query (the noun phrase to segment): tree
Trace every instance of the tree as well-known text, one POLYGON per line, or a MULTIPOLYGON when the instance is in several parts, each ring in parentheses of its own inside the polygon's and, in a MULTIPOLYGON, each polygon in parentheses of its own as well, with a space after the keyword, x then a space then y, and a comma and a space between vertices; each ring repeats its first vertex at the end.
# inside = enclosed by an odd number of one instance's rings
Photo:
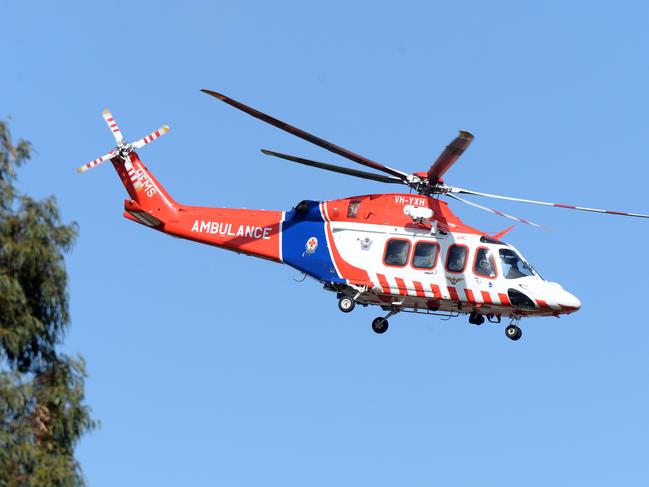
POLYGON ((0 486, 77 486, 85 485, 80 467, 74 456, 74 448, 81 436, 97 426, 84 402, 84 387, 85 373, 83 359, 58 353, 57 348, 69 323, 67 283, 64 255, 73 245, 77 232, 76 224, 65 225, 61 222, 56 202, 53 196, 39 202, 15 189, 16 169, 30 159, 32 151, 31 144, 23 139, 13 144, 7 121, 0 120, 0 486))

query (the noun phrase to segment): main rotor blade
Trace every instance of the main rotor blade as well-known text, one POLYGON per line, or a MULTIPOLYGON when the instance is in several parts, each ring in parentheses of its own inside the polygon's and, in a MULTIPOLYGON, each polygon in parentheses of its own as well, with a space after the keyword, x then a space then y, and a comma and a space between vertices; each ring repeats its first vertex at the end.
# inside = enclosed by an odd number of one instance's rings
POLYGON ((607 214, 645 218, 649 218, 649 214, 644 214, 624 212, 609 210, 599 209, 570 205, 526 199, 484 193, 460 188, 451 188, 451 193, 467 194, 504 200, 547 206, 563 208, 584 211, 607 214))
POLYGON ((469 201, 449 193, 445 195, 449 197, 474 207, 503 217, 511 219, 515 221, 533 226, 540 228, 547 228, 542 225, 507 214, 494 209, 483 206, 469 201))
POLYGON ((410 175, 392 168, 383 165, 347 150, 334 144, 279 120, 241 103, 222 94, 206 89, 200 90, 250 115, 285 131, 334 153, 360 164, 391 175, 403 180, 407 181, 410 175))
POLYGON ((474 137, 472 134, 466 131, 460 131, 458 136, 448 145, 428 171, 427 176, 429 184, 437 184, 440 179, 465 151, 471 143, 474 137))
POLYGON ((289 155, 263 149, 260 151, 264 154, 287 160, 301 164, 326 170, 357 177, 376 181, 386 183, 401 184, 405 184, 402 179, 391 176, 386 176, 382 175, 335 165, 311 160, 289 155))

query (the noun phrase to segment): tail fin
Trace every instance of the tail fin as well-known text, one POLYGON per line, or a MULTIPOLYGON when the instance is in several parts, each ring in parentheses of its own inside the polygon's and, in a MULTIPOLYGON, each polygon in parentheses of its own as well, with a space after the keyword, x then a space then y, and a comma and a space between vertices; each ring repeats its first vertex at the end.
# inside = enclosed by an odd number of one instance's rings
POLYGON ((122 182, 130 197, 130 201, 125 201, 125 217, 139 222, 149 226, 156 227, 170 220, 178 212, 178 205, 159 182, 149 171, 135 152, 130 152, 128 160, 123 160, 119 157, 113 158, 112 162, 122 182))
POLYGON ((141 148, 169 132, 169 127, 165 125, 132 143, 125 142, 123 135, 110 111, 106 108, 102 115, 113 135, 117 145, 111 152, 78 168, 78 172, 84 172, 110 159, 114 166, 131 199, 125 202, 125 217, 151 227, 159 227, 177 213, 177 205, 169 195, 143 164, 134 150, 141 148))

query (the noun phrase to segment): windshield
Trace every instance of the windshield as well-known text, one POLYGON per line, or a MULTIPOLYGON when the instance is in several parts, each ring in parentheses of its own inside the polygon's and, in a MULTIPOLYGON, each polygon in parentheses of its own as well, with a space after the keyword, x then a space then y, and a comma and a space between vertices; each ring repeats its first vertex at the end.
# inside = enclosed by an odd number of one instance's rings
POLYGON ((524 277, 535 276, 540 277, 517 253, 510 249, 503 248, 499 250, 499 254, 503 270, 503 274, 506 279, 515 279, 524 277))

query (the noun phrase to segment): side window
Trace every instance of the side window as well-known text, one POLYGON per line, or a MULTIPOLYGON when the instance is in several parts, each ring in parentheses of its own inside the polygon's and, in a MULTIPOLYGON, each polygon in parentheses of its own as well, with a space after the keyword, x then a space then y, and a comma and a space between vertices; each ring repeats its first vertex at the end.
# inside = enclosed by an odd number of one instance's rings
POLYGON ((477 249, 475 258, 474 263, 474 273, 480 276, 490 278, 496 278, 496 271, 494 258, 491 250, 485 247, 481 247, 477 249))
POLYGON ((357 218, 358 210, 361 203, 361 201, 359 200, 351 200, 349 204, 347 212, 347 217, 350 218, 357 218))
POLYGON ((447 254, 446 265, 446 269, 451 272, 463 272, 466 266, 467 257, 468 251, 468 247, 462 245, 458 245, 454 244, 449 247, 447 254))
POLYGON ((502 272, 506 279, 515 279, 523 277, 533 276, 534 273, 528 264, 521 259, 514 251, 508 248, 499 249, 499 254, 501 262, 502 272))
POLYGON ((439 250, 439 246, 437 243, 429 242, 418 242, 415 246, 414 253, 413 251, 412 265, 414 268, 427 269, 431 269, 435 267, 439 250))
POLYGON ((387 242, 385 250, 384 261, 385 264, 391 266, 405 266, 407 262, 410 249, 410 243, 408 240, 392 239, 387 242))

